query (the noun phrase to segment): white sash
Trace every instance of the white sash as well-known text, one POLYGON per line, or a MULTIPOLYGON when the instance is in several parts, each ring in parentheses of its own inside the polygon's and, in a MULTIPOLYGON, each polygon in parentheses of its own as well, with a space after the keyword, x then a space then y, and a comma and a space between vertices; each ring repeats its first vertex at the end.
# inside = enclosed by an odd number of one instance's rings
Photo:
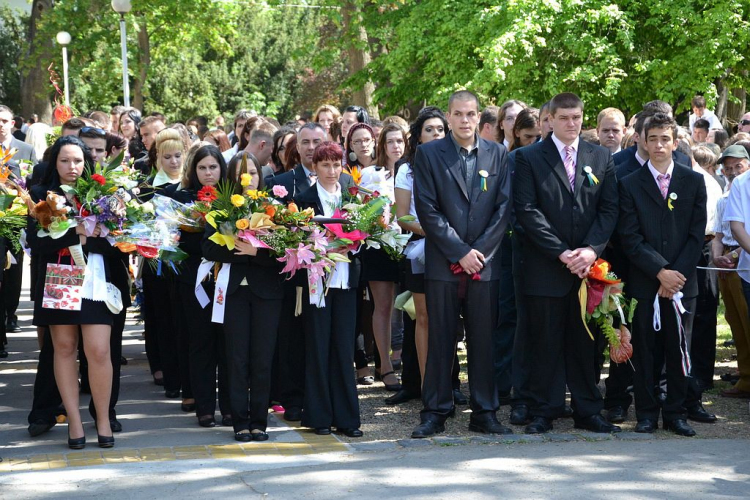
POLYGON ((212 322, 223 324, 227 292, 231 267, 231 263, 223 263, 222 267, 216 279, 214 295, 214 301, 212 315, 212 322))
POLYGON ((195 287, 195 295, 202 308, 204 308, 211 302, 202 284, 203 282, 210 272, 214 264, 213 262, 203 259, 198 269, 195 287))

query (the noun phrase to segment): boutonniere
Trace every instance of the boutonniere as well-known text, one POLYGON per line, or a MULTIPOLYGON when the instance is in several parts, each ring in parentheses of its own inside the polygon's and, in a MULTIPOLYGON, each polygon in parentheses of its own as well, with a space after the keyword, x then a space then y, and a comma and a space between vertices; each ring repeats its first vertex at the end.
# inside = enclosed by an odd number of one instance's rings
POLYGON ((483 191, 487 191, 487 178, 489 174, 486 170, 481 170, 478 172, 481 178, 481 190, 483 191))
POLYGON ((677 193, 673 192, 668 195, 668 207, 670 211, 674 210, 674 208, 673 201, 677 200, 678 196, 677 193))
POLYGON ((591 167, 587 165, 588 166, 584 166, 583 170, 587 176, 589 183, 590 187, 591 186, 598 184, 599 182, 598 178, 593 174, 593 171, 591 167))

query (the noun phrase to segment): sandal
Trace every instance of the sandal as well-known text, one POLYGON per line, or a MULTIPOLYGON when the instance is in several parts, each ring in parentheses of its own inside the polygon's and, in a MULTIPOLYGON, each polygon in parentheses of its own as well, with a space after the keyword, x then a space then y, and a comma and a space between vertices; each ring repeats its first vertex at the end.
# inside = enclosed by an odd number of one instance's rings
POLYGON ((392 392, 396 392, 401 390, 402 386, 400 382, 399 383, 394 371, 390 371, 381 375, 380 374, 380 378, 383 382, 387 391, 392 392), (397 382, 396 384, 388 384, 385 382, 385 378, 390 375, 393 375, 397 382))
POLYGON ((270 438, 267 432, 263 430, 259 429, 252 429, 251 432, 252 440, 255 441, 266 441, 270 438))
POLYGON ((249 442, 253 440, 252 434, 251 434, 249 430, 243 429, 243 430, 236 432, 235 431, 234 438, 235 440, 241 442, 249 442))

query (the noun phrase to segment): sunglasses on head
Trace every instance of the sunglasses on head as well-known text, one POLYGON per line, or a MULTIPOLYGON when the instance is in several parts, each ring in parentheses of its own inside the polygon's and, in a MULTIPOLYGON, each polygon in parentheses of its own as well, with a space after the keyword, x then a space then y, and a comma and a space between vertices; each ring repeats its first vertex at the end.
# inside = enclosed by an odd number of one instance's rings
POLYGON ((106 136, 106 132, 103 130, 99 128, 93 127, 84 127, 82 128, 81 128, 80 132, 85 133, 93 133, 102 136, 106 136))

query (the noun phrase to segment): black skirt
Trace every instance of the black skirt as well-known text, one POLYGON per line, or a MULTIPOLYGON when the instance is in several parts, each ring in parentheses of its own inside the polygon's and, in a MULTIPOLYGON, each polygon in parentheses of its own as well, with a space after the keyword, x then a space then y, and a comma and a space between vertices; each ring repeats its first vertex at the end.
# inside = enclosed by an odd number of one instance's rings
POLYGON ((362 267, 361 282, 367 282, 372 281, 401 282, 400 275, 399 262, 391 259, 384 250, 369 248, 361 251, 362 267))
POLYGON ((34 311, 33 326, 63 325, 112 325, 114 316, 103 301, 94 301, 87 299, 82 299, 82 306, 80 311, 74 311, 42 308, 43 301, 40 293, 34 303, 34 311))

